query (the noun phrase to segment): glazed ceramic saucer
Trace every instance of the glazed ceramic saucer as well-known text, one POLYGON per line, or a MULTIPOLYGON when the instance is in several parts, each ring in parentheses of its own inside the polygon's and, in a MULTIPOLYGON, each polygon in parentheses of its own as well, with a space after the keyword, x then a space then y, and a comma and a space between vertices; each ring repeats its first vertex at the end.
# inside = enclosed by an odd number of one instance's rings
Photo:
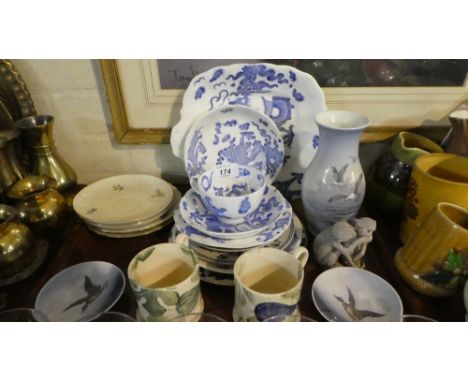
POLYGON ((99 225, 89 222, 85 222, 90 230, 102 236, 117 238, 125 238, 142 236, 151 233, 155 232, 165 227, 172 222, 174 209, 178 208, 181 196, 180 192, 175 188, 173 189, 174 195, 173 201, 171 204, 170 208, 161 216, 148 222, 129 224, 126 226, 122 226, 115 228, 107 228, 107 226, 99 225))
MULTIPOLYGON (((233 274, 233 270, 234 264, 238 257, 247 250, 242 251, 235 254, 228 254, 221 252, 213 252, 194 247, 192 244, 190 248, 196 253, 198 261, 201 267, 212 272, 225 273, 233 274), (229 256, 230 262, 223 261, 226 257, 226 255, 229 256)), ((286 243, 273 243, 267 247, 280 249, 289 252, 300 246, 302 241, 304 232, 298 226, 297 233, 294 227, 294 223, 292 223, 289 231, 292 233, 294 232, 286 243)), ((299 221, 299 225, 303 226, 299 219, 295 215, 294 220, 295 222, 299 221)))
POLYGON ((171 185, 162 179, 153 176, 145 175, 121 175, 104 179, 96 182, 82 189, 75 197, 73 201, 73 207, 77 214, 85 220, 93 223, 102 224, 115 224, 122 223, 126 224, 146 219, 159 217, 168 208, 173 198, 173 190, 171 185))
POLYGON ((88 229, 93 232, 101 236, 112 238, 130 238, 144 236, 158 231, 166 227, 168 223, 164 223, 162 224, 157 224, 141 230, 136 230, 129 233, 111 232, 100 230, 88 225, 88 229))
POLYGON ((341 267, 328 270, 319 275, 314 282, 312 288, 312 298, 316 307, 323 317, 329 321, 344 322, 360 321, 364 322, 375 321, 401 321, 403 310, 401 299, 393 287, 385 280, 373 273, 365 270, 349 267, 341 267))
POLYGON ((216 166, 235 164, 254 167, 263 172, 264 176, 271 183, 280 172, 284 162, 284 145, 279 130, 271 119, 262 113, 247 106, 233 105, 212 110, 202 115, 193 125, 187 135, 185 143, 185 152, 184 159, 186 171, 190 178, 198 175, 216 166))
POLYGON ((292 219, 292 212, 288 210, 283 211, 273 225, 272 225, 255 235, 250 237, 237 239, 232 239, 216 238, 199 231, 189 224, 187 224, 184 220, 178 208, 174 213, 174 220, 178 230, 184 233, 194 242, 206 246, 221 248, 238 249, 242 249, 259 246, 260 245, 267 245, 275 240, 283 234, 285 230, 289 227, 292 219))
POLYGON ((200 267, 199 270, 200 280, 209 284, 217 285, 222 286, 227 286, 231 287, 234 286, 234 275, 231 273, 222 273, 213 271, 200 267))
POLYGON ((326 110, 324 94, 312 76, 293 67, 262 63, 256 64, 238 64, 215 67, 193 78, 184 94, 180 121, 171 129, 171 145, 174 155, 186 161, 185 152, 185 142, 191 142, 186 138, 194 121, 206 112, 222 106, 235 105, 245 105, 261 112, 273 120, 281 134, 285 149, 285 162, 276 181, 277 186, 287 199, 300 194, 301 180, 306 169, 315 155, 319 142, 318 128, 314 121, 314 117, 317 113, 326 110))
POLYGON ((125 288, 125 276, 119 268, 110 263, 99 261, 91 261, 78 264, 65 269, 54 276, 42 287, 35 301, 35 309, 40 311, 46 315, 50 321, 60 322, 65 321, 91 321, 104 312, 109 310, 120 298, 125 288))
MULTIPOLYGON (((233 266, 238 257, 243 253, 251 249, 258 248, 258 246, 251 248, 247 248, 234 252, 221 249, 209 248, 201 246, 189 241, 189 246, 197 255, 200 260, 217 267, 228 266, 232 269, 233 266)), ((268 245, 269 247, 287 250, 298 247, 301 243, 303 232, 303 228, 302 224, 295 214, 293 220, 290 226, 278 239, 268 245)))
MULTIPOLYGON (((238 259, 236 258, 249 249, 239 250, 235 252, 219 249, 214 250, 205 248, 200 250, 199 246, 193 244, 190 240, 188 246, 197 254, 197 256, 200 266, 200 277, 204 282, 216 285, 227 286, 234 286, 233 271, 234 262, 238 259)), ((278 239, 270 244, 271 247, 282 249, 289 252, 304 244, 306 240, 306 235, 303 224, 298 217, 294 215, 293 221, 288 229, 288 236, 282 239, 278 239)), ((175 242, 179 232, 176 226, 174 226, 169 237, 169 242, 175 242)))
MULTIPOLYGON (((199 271, 200 275, 200 279, 205 282, 211 284, 225 286, 234 286, 234 280, 233 269, 230 273, 227 269, 220 269, 212 265, 207 264, 203 265, 203 261, 200 261, 200 266, 199 271)), ((283 249, 286 251, 291 251, 296 248, 299 247, 302 240, 300 240, 295 242, 295 245, 288 246, 288 247, 283 249)))
MULTIPOLYGON (((187 240, 184 244, 188 246, 197 254, 198 258, 210 262, 222 265, 228 265, 232 267, 234 263, 241 254, 247 250, 257 248, 258 246, 252 248, 238 249, 226 249, 203 246, 187 239, 187 240)), ((294 236, 295 228, 293 221, 288 228, 280 237, 269 245, 276 248, 283 248, 289 243, 294 236)), ((175 225, 174 225, 171 231, 169 242, 177 242, 177 237, 180 233, 175 225)))
POLYGON ((284 198, 278 190, 272 186, 265 188, 266 192, 261 201, 259 207, 248 216, 242 224, 227 224, 218 220, 217 216, 208 211, 204 205, 199 195, 193 190, 189 190, 180 201, 180 213, 185 222, 201 232, 213 237, 232 240, 251 237, 265 230, 266 228, 274 226, 283 211, 288 211, 292 214, 292 207, 284 198))

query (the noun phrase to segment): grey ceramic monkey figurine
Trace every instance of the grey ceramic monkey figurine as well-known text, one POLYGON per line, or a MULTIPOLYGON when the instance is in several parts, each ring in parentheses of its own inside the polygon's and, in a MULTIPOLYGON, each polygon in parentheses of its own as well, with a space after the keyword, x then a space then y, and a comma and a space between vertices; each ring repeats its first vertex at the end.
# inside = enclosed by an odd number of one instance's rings
POLYGON ((362 260, 367 248, 367 244, 372 241, 372 234, 376 228, 376 223, 373 219, 367 218, 362 218, 356 219, 354 218, 349 221, 341 220, 319 233, 316 237, 313 244, 313 250, 316 261, 321 265, 327 267, 332 267, 342 265, 346 265, 360 268, 364 267, 362 260))

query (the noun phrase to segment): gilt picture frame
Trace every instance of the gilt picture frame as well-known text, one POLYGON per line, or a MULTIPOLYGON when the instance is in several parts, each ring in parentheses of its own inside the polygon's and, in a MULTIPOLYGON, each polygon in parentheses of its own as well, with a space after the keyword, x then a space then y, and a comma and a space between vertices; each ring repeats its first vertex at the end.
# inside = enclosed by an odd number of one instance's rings
MULTIPOLYGON (((116 140, 119 144, 165 144, 169 143, 172 126, 178 122, 184 88, 168 88, 161 85, 161 75, 167 75, 169 70, 174 76, 177 69, 167 69, 167 59, 165 73, 159 73, 158 59, 126 60, 107 60, 99 60, 112 117, 112 122, 116 140)), ((327 87, 323 88, 328 109, 338 109, 359 111, 370 117, 371 124, 361 138, 366 142, 378 141, 392 136, 403 130, 418 128, 422 127, 426 130, 441 130, 437 128, 450 126, 447 115, 461 104, 468 101, 468 83, 461 86, 413 87, 327 87)), ((197 69, 202 70, 207 61, 212 61, 213 66, 219 65, 218 60, 202 60, 205 62, 197 69)), ((193 71, 186 76, 192 76, 198 73, 193 71)), ((175 61, 193 61, 197 60, 173 60, 175 61)))

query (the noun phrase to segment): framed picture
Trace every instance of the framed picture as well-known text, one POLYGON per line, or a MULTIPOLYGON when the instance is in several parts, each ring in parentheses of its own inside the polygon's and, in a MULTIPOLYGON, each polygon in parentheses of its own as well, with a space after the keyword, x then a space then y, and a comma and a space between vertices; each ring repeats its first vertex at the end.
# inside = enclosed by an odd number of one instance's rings
POLYGON ((269 62, 294 66, 313 75, 324 90, 327 108, 359 111, 370 117, 372 123, 363 136, 364 142, 384 139, 402 130, 419 127, 435 128, 449 125, 447 115, 461 104, 468 101, 468 86, 467 82, 468 60, 283 60, 177 60, 142 59, 138 60, 101 60, 100 63, 112 115, 114 129, 117 142, 125 144, 154 143, 158 144, 169 143, 171 129, 178 120, 184 90, 194 76, 218 65, 226 65, 238 62, 269 62))

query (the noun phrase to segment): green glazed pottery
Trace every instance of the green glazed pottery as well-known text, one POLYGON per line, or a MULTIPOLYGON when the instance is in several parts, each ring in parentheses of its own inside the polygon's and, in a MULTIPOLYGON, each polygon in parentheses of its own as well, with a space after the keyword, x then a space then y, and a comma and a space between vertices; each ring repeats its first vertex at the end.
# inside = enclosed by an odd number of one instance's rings
POLYGON ((396 137, 389 150, 379 157, 372 165, 367 176, 367 192, 366 196, 369 202, 377 208, 387 212, 396 212, 402 210, 405 202, 410 177, 414 161, 420 156, 431 153, 442 153, 443 149, 437 144, 429 139, 417 134, 409 132, 401 132, 396 137))

